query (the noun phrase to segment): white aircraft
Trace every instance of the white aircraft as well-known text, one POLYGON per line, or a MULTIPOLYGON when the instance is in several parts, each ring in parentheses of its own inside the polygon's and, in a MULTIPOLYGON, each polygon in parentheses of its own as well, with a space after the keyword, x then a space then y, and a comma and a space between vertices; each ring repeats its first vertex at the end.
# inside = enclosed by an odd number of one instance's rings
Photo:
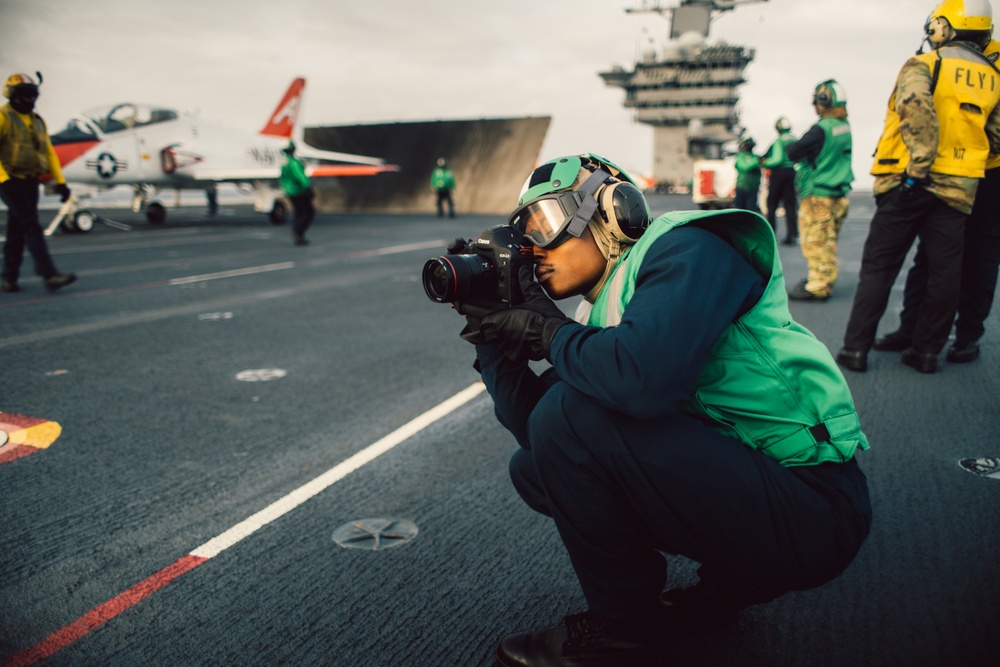
MULTIPOLYGON (((155 198, 161 190, 199 189, 206 191, 210 212, 216 211, 216 186, 222 182, 252 187, 256 193, 255 210, 268 212, 273 224, 285 223, 291 206, 276 187, 284 157, 281 151, 298 134, 294 133, 306 80, 300 77, 293 82, 263 128, 256 136, 171 109, 127 102, 95 109, 73 117, 65 129, 50 136, 67 182, 95 186, 101 190, 121 185, 134 188, 133 211, 144 211, 151 224, 163 224, 167 209, 155 198)), ((300 138, 296 139, 296 155, 303 160, 310 178, 371 176, 399 169, 378 158, 311 149, 300 138)), ((46 230, 49 235, 60 223, 66 231, 91 231, 97 218, 92 212, 80 208, 77 196, 72 196, 46 230)))

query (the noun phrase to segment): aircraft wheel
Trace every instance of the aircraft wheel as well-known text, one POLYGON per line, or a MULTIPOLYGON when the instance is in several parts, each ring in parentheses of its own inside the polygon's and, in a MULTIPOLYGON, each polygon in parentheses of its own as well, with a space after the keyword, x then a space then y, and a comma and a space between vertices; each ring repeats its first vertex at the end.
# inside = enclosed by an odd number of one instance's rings
POLYGON ((74 215, 72 223, 76 231, 84 233, 88 233, 92 231, 97 221, 97 216, 89 210, 81 210, 74 215))
POLYGON ((149 223, 155 225, 161 225, 165 222, 166 216, 166 211, 163 205, 158 202, 150 202, 146 209, 146 216, 149 223))
POLYGON ((276 199, 269 214, 269 218, 272 224, 277 225, 282 225, 286 223, 288 219, 288 205, 284 200, 276 199))

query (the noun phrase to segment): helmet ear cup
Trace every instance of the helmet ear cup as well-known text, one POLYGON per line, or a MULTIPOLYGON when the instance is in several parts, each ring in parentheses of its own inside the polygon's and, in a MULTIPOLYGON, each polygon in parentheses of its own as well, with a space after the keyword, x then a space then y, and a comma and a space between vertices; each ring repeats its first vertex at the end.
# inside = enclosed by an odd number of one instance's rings
POLYGON ((651 222, 649 210, 644 197, 640 190, 630 183, 624 182, 617 182, 605 186, 599 196, 599 203, 602 214, 607 221, 613 236, 618 239, 634 241, 639 239, 651 222))
POLYGON ((829 79, 818 84, 814 92, 813 99, 813 104, 824 108, 828 108, 836 106, 846 106, 847 100, 846 93, 837 81, 833 79, 829 79))
POLYGON ((814 92, 813 100, 813 104, 824 108, 828 108, 834 104, 836 100, 834 98, 835 92, 832 90, 833 80, 827 80, 818 84, 814 92))

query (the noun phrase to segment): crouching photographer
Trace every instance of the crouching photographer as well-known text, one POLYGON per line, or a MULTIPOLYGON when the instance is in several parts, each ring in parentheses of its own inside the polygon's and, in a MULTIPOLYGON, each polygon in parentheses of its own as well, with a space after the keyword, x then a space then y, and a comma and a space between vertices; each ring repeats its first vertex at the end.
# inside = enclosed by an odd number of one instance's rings
POLYGON ((743 210, 671 212, 652 220, 642 192, 625 172, 604 158, 589 154, 556 159, 533 170, 509 223, 515 243, 531 249, 533 263, 510 264, 520 291, 511 302, 450 299, 469 321, 462 336, 476 344, 476 366, 494 402, 496 414, 520 445, 509 463, 513 486, 530 507, 553 518, 590 608, 555 627, 506 636, 497 648, 497 665, 654 665, 666 653, 671 627, 711 628, 733 622, 744 607, 770 601, 788 591, 817 587, 835 578, 849 565, 868 534, 871 516, 866 480, 853 455, 868 447, 847 385, 826 347, 790 317, 775 238, 765 218, 743 210), (666 554, 683 555, 699 563, 699 583, 687 589, 667 588, 666 554), (551 300, 583 295, 577 322, 568 317, 551 300), (544 359, 552 365, 539 376, 527 361, 544 359))

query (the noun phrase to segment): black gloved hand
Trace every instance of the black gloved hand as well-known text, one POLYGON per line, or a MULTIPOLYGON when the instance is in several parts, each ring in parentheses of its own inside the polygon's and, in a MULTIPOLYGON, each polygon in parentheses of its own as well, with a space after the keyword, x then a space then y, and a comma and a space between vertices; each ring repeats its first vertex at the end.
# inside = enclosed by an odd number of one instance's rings
POLYGON ((492 312, 494 309, 485 309, 469 304, 456 302, 451 305, 455 310, 466 317, 467 325, 460 333, 461 337, 474 345, 483 344, 487 342, 482 331, 482 318, 492 312))
POLYGON ((70 198, 71 194, 70 188, 64 183, 59 183, 54 186, 55 193, 59 195, 61 202, 65 203, 70 198))
POLYGON ((531 360, 549 359, 550 345, 557 329, 563 325, 573 321, 560 310, 533 278, 532 267, 522 266, 519 270, 518 277, 525 302, 514 307, 493 312, 483 317, 481 329, 487 341, 498 344, 508 358, 516 362, 531 360))

